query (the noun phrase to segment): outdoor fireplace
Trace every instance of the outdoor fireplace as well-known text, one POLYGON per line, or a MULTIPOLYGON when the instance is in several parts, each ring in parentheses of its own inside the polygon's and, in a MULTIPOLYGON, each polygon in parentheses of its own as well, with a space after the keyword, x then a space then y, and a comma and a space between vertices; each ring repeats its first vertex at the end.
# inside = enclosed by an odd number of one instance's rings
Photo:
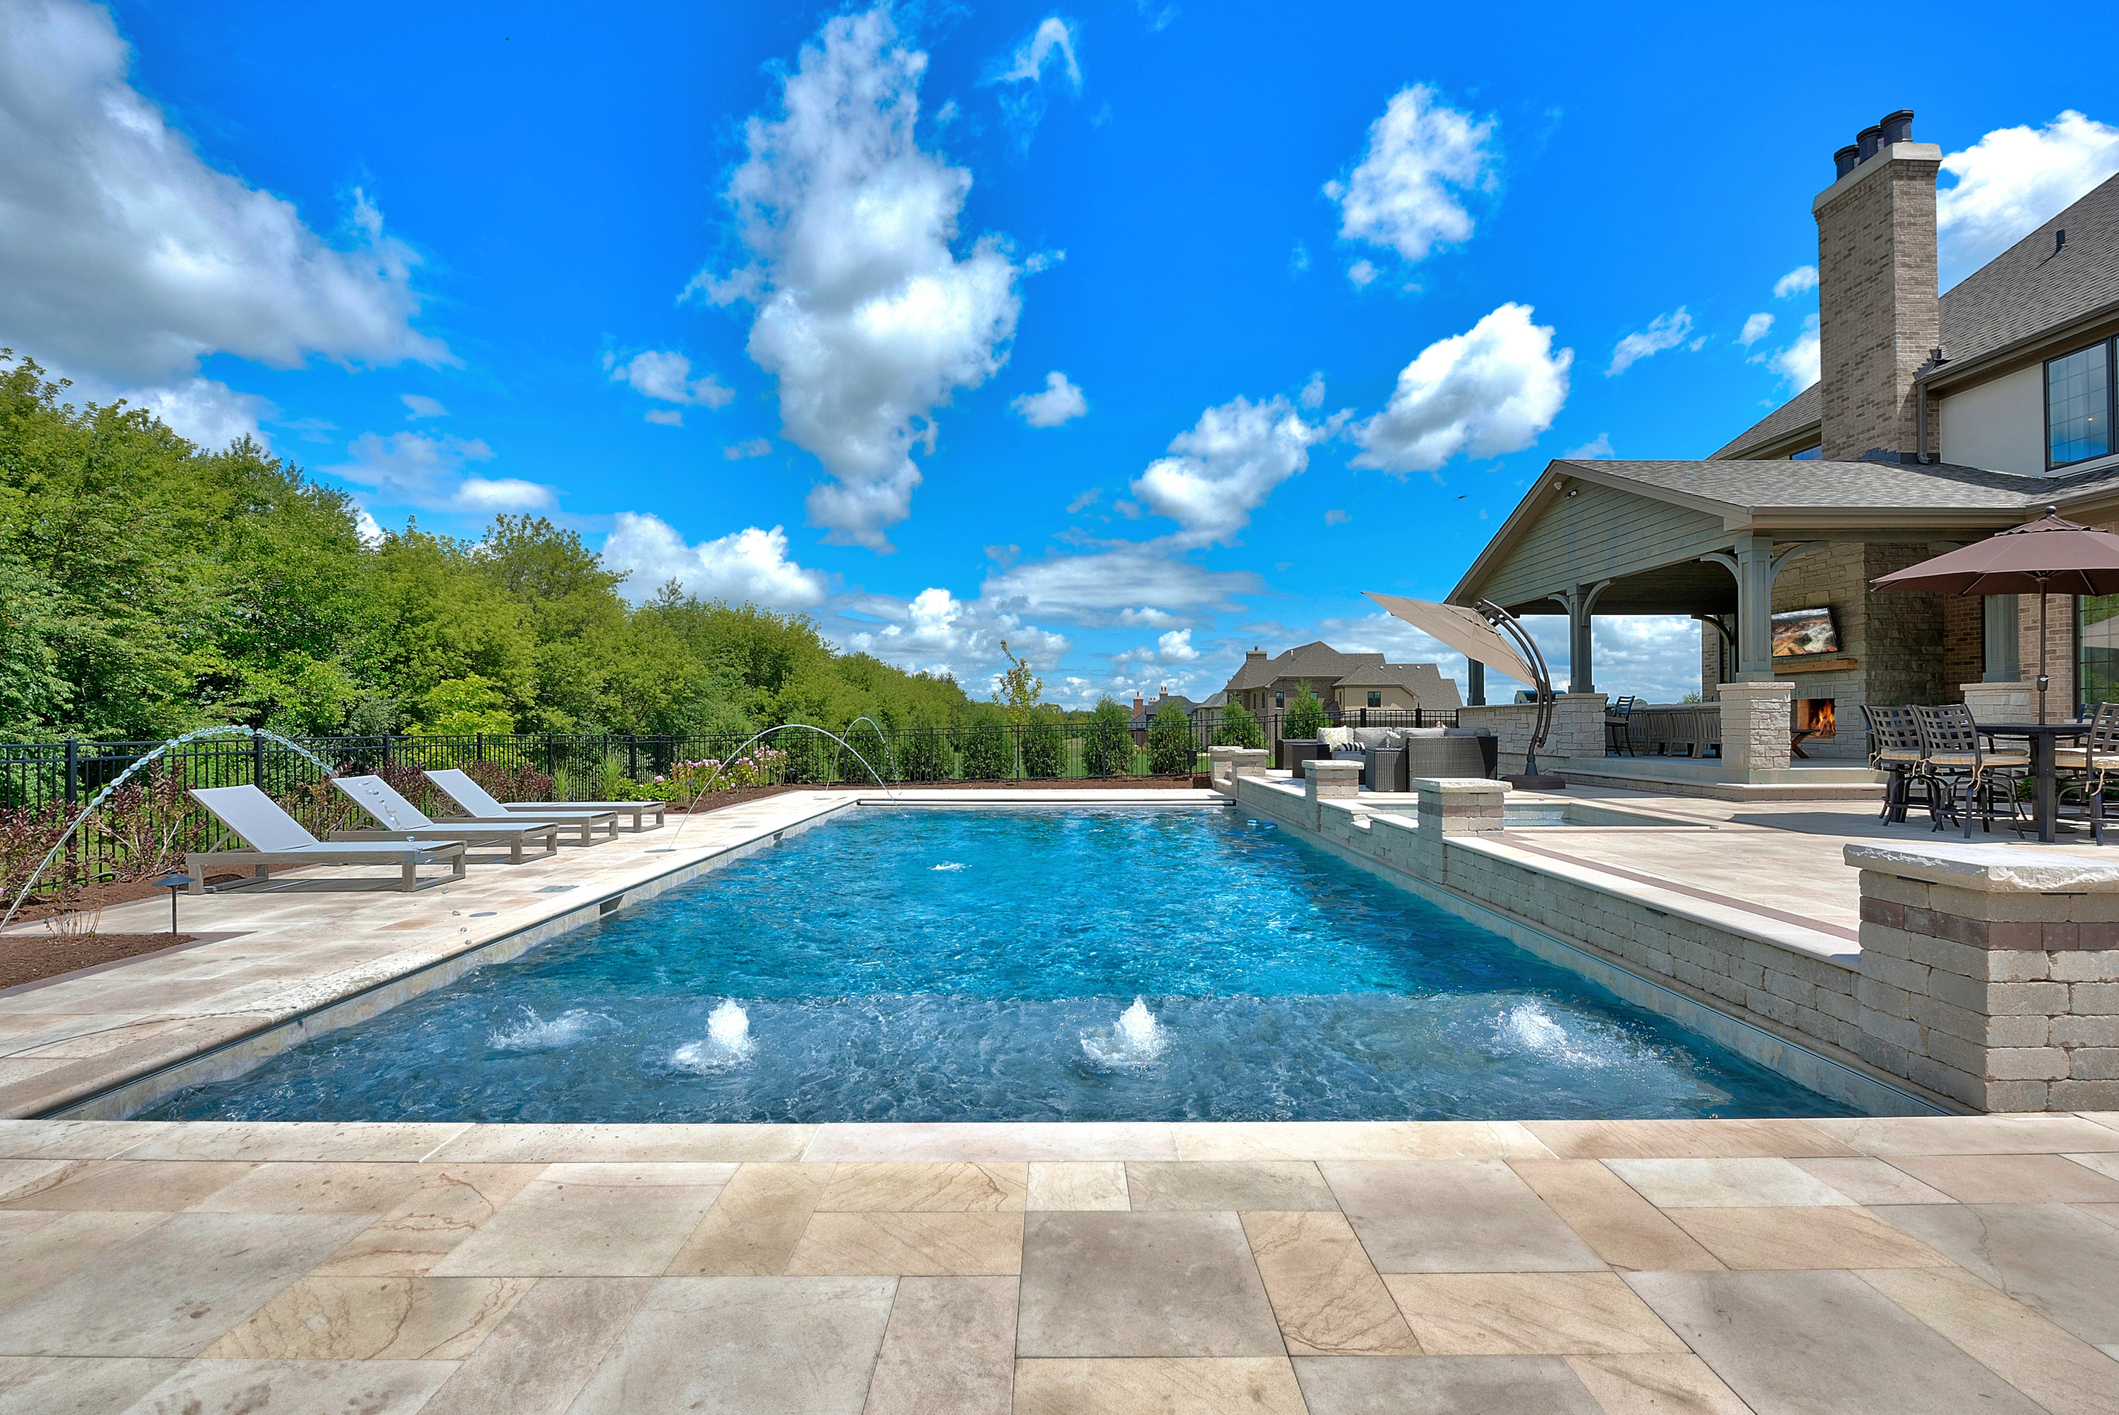
POLYGON ((1806 732, 1816 737, 1831 738, 1836 735, 1835 699, 1828 698, 1795 699, 1794 706, 1794 726, 1797 731, 1806 732))

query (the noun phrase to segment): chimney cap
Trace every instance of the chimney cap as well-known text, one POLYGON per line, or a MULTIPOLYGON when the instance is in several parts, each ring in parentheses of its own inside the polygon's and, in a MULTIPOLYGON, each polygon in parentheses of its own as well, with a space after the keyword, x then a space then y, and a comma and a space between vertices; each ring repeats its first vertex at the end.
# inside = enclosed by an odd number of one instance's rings
POLYGON ((1883 131, 1881 125, 1874 125, 1860 131, 1857 135, 1858 161, 1864 162, 1877 153, 1883 131))
POLYGON ((1912 121, 1915 113, 1910 109, 1899 109, 1880 118, 1878 126, 1881 131, 1880 141, 1883 146, 1912 141, 1912 121))
POLYGON ((1833 155, 1836 179, 1845 177, 1853 171, 1859 160, 1859 150, 1856 145, 1850 144, 1837 150, 1833 155))

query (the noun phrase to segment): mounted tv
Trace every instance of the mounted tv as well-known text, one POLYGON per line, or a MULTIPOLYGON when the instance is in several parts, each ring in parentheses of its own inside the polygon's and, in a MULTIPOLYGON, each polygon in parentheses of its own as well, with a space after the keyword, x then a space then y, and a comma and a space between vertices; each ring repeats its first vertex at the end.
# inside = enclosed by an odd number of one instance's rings
POLYGON ((1839 652, 1840 644, 1835 623, 1829 606, 1773 613, 1771 617, 1771 655, 1776 658, 1834 653, 1839 652))

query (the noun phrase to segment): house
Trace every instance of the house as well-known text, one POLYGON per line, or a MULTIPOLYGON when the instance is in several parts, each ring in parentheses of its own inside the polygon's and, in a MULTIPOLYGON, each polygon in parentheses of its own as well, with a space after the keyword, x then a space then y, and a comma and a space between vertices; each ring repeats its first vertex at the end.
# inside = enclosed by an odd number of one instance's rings
MULTIPOLYGON (((1874 578, 2041 515, 2049 505, 2073 520, 2109 528, 2119 521, 2119 450, 2110 433, 2119 315, 2119 177, 2105 182, 1948 291, 1937 291, 1936 189, 1941 149, 1913 141, 1911 111, 1897 111, 1834 155, 1833 179, 1817 197, 1820 379, 1706 458, 1688 461, 1552 461, 1448 597, 1460 605, 1489 600, 1519 614, 1565 614, 1570 622, 1571 692, 1595 693, 1589 624, 1597 613, 1687 615, 1701 619, 1703 693, 1733 681, 1792 682, 1797 727, 1823 726, 1810 756, 1860 756, 1859 714, 1860 705, 1963 700, 1968 685, 2016 683, 2038 674, 2038 599, 1938 597, 1872 589, 1874 578)), ((2055 711, 2119 695, 2119 602, 2052 596, 2046 642, 2055 711)), ((1470 697, 1484 703, 1483 674, 1473 672, 1470 697)))
POLYGON ((1435 663, 1389 664, 1381 653, 1343 653, 1318 640, 1271 657, 1255 647, 1224 689, 1227 700, 1239 701, 1254 714, 1279 714, 1307 687, 1329 708, 1344 713, 1376 708, 1401 712, 1454 710, 1462 702, 1455 680, 1443 677, 1435 663))
POLYGON ((1207 724, 1210 729, 1215 714, 1226 702, 1226 694, 1219 691, 1198 703, 1182 695, 1171 693, 1167 685, 1163 685, 1157 698, 1151 701, 1145 699, 1137 691, 1134 696, 1131 717, 1131 730, 1137 745, 1146 746, 1148 730, 1154 718, 1167 703, 1176 702, 1196 730, 1201 724, 1201 713, 1205 711, 1207 724))

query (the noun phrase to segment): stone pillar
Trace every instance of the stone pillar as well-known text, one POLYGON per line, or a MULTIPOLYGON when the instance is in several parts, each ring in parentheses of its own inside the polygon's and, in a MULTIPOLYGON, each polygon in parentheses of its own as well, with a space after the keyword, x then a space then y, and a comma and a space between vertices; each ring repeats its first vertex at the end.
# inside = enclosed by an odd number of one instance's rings
POLYGON ((1873 1064, 1988 1112, 2119 1109, 2119 863, 1988 845, 1936 845, 1913 848, 1849 845, 1845 860, 1861 870, 1861 972, 1857 984, 1859 1034, 1852 1048, 1873 1064))
POLYGON ((1357 797, 1362 762, 1355 760, 1326 759, 1311 758, 1302 763, 1306 781, 1306 798, 1313 803, 1322 799, 1357 797))
POLYGON ((1577 761, 1602 758, 1605 750, 1605 721, 1608 705, 1608 696, 1600 693, 1569 693, 1558 695, 1554 707, 1552 723, 1545 751, 1551 755, 1577 761))
POLYGON ((1271 766, 1271 753, 1263 749, 1250 749, 1232 746, 1214 746, 1209 749, 1211 779, 1214 789, 1230 795, 1235 794, 1235 778, 1246 775, 1263 777, 1271 766))
POLYGON ((1969 682, 1961 685, 1963 700, 1977 723, 2029 722, 2035 720, 2035 685, 2030 682, 1969 682))
POLYGON ((1436 883, 1446 883, 1446 840, 1455 835, 1497 835, 1503 830, 1503 803, 1509 787, 1502 781, 1483 779, 1414 779, 1409 782, 1409 789, 1418 795, 1415 846, 1422 877, 1436 883))
POLYGON ((1747 681, 1722 684, 1719 691, 1723 759, 1740 780, 1750 773, 1788 769, 1792 760, 1791 743, 1793 684, 1785 681, 1747 681))

